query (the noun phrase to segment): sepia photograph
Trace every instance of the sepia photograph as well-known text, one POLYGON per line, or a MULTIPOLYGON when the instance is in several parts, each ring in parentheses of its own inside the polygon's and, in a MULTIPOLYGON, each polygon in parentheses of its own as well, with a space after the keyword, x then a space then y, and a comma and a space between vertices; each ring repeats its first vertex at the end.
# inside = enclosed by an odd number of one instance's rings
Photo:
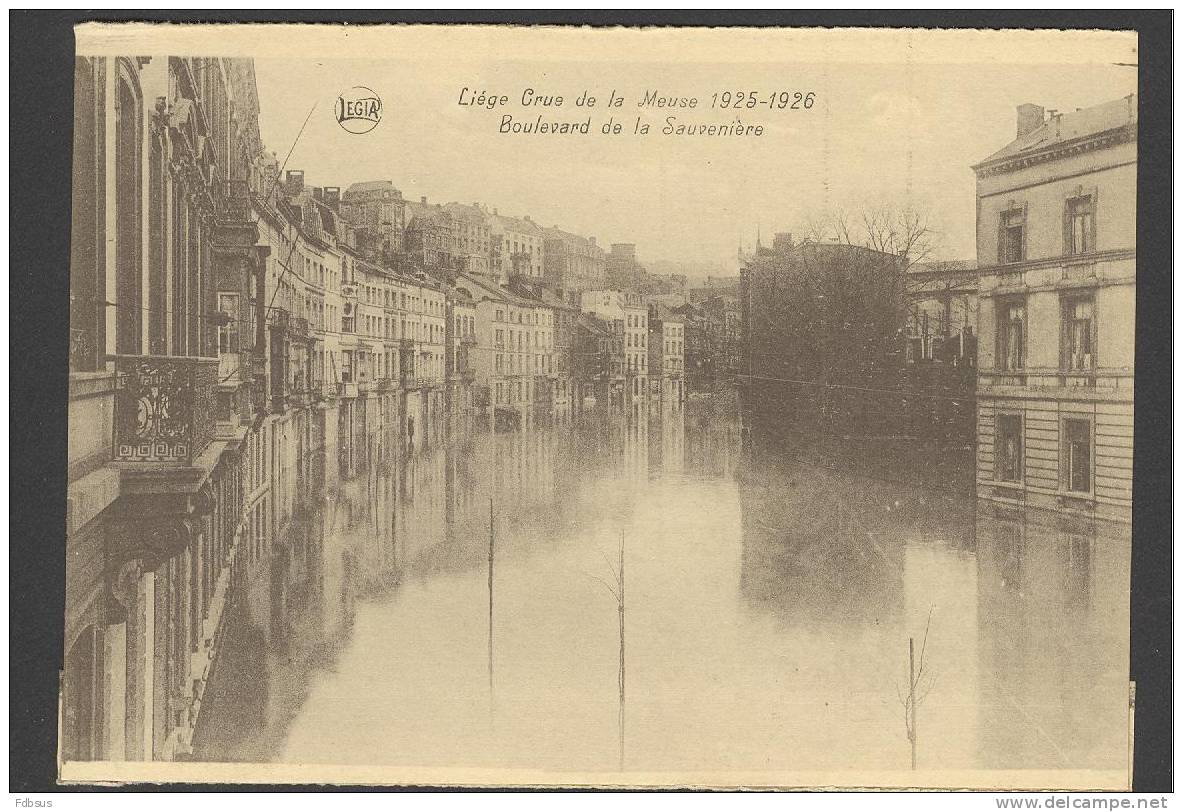
POLYGON ((60 785, 207 784, 771 789, 826 788, 1130 791, 1137 689, 1131 675, 1137 258, 1139 171, 1139 36, 1134 30, 97 23, 74 28, 68 286, 68 470, 63 550, 65 603, 55 740, 60 785))

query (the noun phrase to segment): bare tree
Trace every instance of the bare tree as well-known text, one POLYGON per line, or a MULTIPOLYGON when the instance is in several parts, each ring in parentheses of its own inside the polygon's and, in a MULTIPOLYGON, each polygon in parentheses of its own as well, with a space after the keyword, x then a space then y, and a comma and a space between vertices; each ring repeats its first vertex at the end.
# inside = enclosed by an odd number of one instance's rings
POLYGON ((618 745, 619 769, 623 771, 625 759, 625 703, 626 699, 625 686, 625 595, 624 536, 623 530, 620 537, 618 565, 614 563, 604 555, 605 561, 613 576, 613 582, 609 582, 597 576, 591 576, 608 590, 617 601, 619 633, 618 691, 619 695, 618 716, 618 745))
POLYGON ((819 243, 832 242, 850 245, 860 245, 901 258, 905 272, 912 265, 923 261, 933 253, 937 234, 931 225, 928 215, 910 207, 897 207, 887 204, 867 204, 855 216, 840 207, 824 212, 814 212, 807 216, 803 234, 807 240, 819 243))
POLYGON ((914 646, 914 638, 909 637, 909 660, 908 689, 905 696, 897 683, 897 696, 904 709, 906 734, 911 747, 911 766, 914 771, 917 767, 917 748, 918 744, 917 725, 917 709, 931 691, 935 683, 935 676, 927 669, 926 649, 933 608, 930 606, 918 662, 914 646))

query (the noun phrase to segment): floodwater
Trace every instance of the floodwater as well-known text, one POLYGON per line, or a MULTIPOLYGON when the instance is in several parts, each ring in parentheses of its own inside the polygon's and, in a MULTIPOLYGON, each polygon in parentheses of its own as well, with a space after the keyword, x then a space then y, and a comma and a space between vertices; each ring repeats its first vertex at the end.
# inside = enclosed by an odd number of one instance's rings
POLYGON ((720 771, 907 770, 912 765, 904 702, 909 692, 909 637, 917 660, 916 759, 921 770, 1125 770, 1127 761, 1129 533, 1124 530, 1006 511, 945 490, 919 487, 908 468, 869 476, 798 457, 755 462, 741 454, 738 421, 720 402, 693 402, 660 415, 603 417, 509 434, 482 433, 429 448, 332 489, 271 558, 235 611, 198 730, 196 757, 207 760, 581 771, 616 770, 620 764, 619 613, 614 590, 622 540, 625 564, 625 770, 709 774, 720 771), (489 671, 489 589, 490 499, 493 515, 492 678, 489 671))

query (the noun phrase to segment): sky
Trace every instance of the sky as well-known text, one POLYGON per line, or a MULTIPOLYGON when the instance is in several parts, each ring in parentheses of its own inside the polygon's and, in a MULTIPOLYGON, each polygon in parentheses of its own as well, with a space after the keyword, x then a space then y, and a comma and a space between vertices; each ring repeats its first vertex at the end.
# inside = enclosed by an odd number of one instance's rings
POLYGON ((389 179, 410 200, 475 203, 596 238, 600 244, 634 242, 640 259, 714 264, 733 272, 737 248, 778 231, 801 232, 809 218, 837 209, 854 212, 871 205, 907 206, 926 213, 936 233, 935 258, 974 258, 974 165, 1015 138, 1015 106, 1028 102, 1067 111, 1121 97, 1136 90, 1136 69, 1116 62, 1136 63, 1136 39, 1098 43, 1052 31, 1036 39, 998 37, 929 43, 926 32, 862 50, 844 32, 816 30, 796 47, 745 47, 745 41, 716 39, 710 47, 680 47, 674 31, 651 50, 611 41, 616 31, 583 32, 593 47, 524 47, 547 32, 486 33, 478 42, 436 36, 430 52, 419 42, 400 50, 397 36, 355 50, 269 49, 255 60, 264 143, 288 169, 303 170, 308 184, 346 187, 352 182, 389 179), (738 114, 709 109, 713 92, 755 89, 760 99, 779 91, 816 93, 811 110, 740 110, 742 122, 766 127, 762 137, 676 137, 657 134, 670 112, 687 123, 730 123, 738 114), (383 100, 383 119, 370 134, 349 134, 333 118, 336 97, 354 84, 372 88, 383 100), (592 121, 592 135, 582 136, 501 134, 497 130, 504 112, 525 120, 592 121), (695 110, 639 110, 635 104, 648 91, 699 98, 695 110), (493 110, 457 104, 463 88, 510 97, 508 107, 493 110), (527 110, 520 103, 525 89, 564 97, 564 107, 527 110), (596 132, 611 115, 626 131, 617 137, 596 132), (645 138, 630 134, 638 114, 653 127, 645 138), (585 90, 598 99, 592 109, 573 105, 585 90), (623 108, 607 108, 612 92, 626 99, 623 108))

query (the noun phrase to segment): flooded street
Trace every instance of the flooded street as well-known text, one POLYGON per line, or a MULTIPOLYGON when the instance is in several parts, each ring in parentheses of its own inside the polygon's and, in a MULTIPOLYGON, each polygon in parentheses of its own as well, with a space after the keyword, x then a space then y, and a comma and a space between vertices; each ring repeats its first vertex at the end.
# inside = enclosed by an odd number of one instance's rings
POLYGON ((618 610, 610 585, 623 533, 627 582, 625 769, 651 772, 908 770, 912 756, 905 723, 909 637, 926 666, 917 701, 917 759, 921 769, 1126 769, 1129 535, 1123 530, 977 505, 971 496, 920 488, 904 468, 892 477, 863 477, 803 458, 754 462, 741 455, 739 424, 731 408, 698 400, 664 414, 582 418, 572 423, 436 443, 329 490, 255 572, 248 596, 236 603, 197 733, 197 758, 252 761, 604 771, 618 766, 618 610), (488 671, 490 499, 495 547, 492 688, 488 671))

